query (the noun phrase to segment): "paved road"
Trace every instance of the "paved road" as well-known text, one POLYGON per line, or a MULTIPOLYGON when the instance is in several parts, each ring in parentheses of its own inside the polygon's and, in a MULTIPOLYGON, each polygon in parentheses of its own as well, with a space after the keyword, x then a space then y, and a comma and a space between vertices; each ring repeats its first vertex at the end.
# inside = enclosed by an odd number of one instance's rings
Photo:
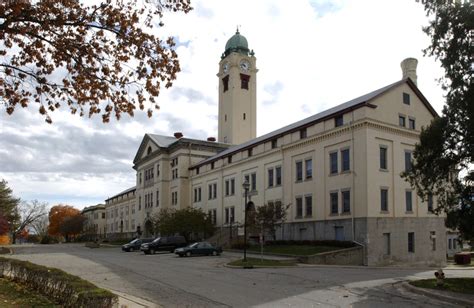
MULTIPOLYGON (((427 278, 433 276, 433 270, 400 269, 392 268, 383 269, 375 268, 306 267, 267 269, 232 269, 223 266, 229 261, 240 256, 234 253, 225 253, 219 257, 203 257, 179 258, 171 254, 145 255, 137 252, 125 253, 116 248, 89 249, 80 245, 62 244, 14 248, 15 253, 12 257, 36 263, 59 268, 88 280, 102 287, 133 295, 167 307, 247 307, 251 306, 266 307, 444 307, 451 307, 444 303, 422 296, 413 294, 398 287, 397 282, 412 278, 427 278)), ((447 270, 447 277, 465 276, 474 277, 474 271, 447 270)))

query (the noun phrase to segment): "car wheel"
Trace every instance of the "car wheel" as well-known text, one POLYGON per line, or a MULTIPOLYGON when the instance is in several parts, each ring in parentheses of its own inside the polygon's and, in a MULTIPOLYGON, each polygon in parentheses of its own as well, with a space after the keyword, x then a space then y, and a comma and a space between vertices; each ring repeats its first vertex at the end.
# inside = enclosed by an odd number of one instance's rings
POLYGON ((213 256, 217 256, 217 254, 218 256, 217 251, 214 250, 212 253, 213 256))
POLYGON ((191 252, 189 250, 187 253, 186 251, 186 256, 189 257, 191 256, 191 252))

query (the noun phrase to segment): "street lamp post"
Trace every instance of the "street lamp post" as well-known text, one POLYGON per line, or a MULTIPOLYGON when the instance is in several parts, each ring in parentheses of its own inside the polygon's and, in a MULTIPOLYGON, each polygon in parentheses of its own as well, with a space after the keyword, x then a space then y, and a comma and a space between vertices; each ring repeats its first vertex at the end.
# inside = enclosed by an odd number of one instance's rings
POLYGON ((250 185, 248 181, 246 179, 242 185, 242 186, 245 192, 244 219, 244 257, 243 261, 245 262, 247 261, 246 254, 247 234, 247 223, 246 225, 247 219, 247 211, 248 193, 250 185))

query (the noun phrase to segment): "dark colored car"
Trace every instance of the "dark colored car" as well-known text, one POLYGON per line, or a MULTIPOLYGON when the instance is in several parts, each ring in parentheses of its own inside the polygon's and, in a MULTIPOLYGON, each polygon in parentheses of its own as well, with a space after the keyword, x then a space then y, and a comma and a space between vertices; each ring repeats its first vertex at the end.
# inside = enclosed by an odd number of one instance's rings
POLYGON ((142 244, 151 242, 154 239, 148 238, 144 238, 146 239, 135 239, 128 243, 123 245, 122 248, 122 250, 128 252, 136 250, 139 250, 142 244))
POLYGON ((176 249, 174 253, 178 255, 181 257, 185 256, 202 255, 211 255, 215 256, 219 255, 223 252, 222 251, 221 247, 216 247, 207 242, 197 242, 185 247, 176 249))
POLYGON ((187 244, 186 239, 182 236, 169 236, 167 237, 159 237, 149 243, 142 244, 140 248, 145 254, 153 254, 157 251, 165 251, 174 252, 176 248, 185 247, 187 244))

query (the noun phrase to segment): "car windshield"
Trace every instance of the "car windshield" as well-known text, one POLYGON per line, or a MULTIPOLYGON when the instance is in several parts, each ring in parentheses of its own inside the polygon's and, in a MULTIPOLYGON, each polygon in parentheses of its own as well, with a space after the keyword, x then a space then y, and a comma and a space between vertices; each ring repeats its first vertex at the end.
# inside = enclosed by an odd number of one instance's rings
POLYGON ((155 243, 159 242, 161 238, 160 237, 155 239, 154 238, 153 243, 155 243))
POLYGON ((196 248, 197 247, 199 243, 197 242, 195 243, 194 243, 188 246, 191 248, 196 248))

